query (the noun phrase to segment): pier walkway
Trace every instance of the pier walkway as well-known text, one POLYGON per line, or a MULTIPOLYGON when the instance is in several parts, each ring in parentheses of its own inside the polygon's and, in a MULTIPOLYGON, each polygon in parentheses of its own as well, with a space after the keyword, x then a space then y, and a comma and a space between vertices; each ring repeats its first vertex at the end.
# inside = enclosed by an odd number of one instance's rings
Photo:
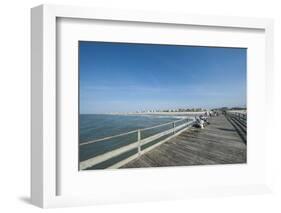
POLYGON ((147 152, 122 166, 121 168, 131 168, 154 167, 177 166, 200 165, 246 163, 246 123, 240 122, 236 117, 227 115, 221 115, 219 116, 209 118, 210 124, 203 129, 200 129, 192 127, 164 143, 147 152))

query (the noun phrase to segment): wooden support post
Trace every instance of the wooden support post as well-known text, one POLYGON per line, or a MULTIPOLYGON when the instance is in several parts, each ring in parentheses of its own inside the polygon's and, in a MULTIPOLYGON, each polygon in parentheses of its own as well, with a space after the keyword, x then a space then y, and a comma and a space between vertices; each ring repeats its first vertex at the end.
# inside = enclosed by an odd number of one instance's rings
POLYGON ((173 122, 173 134, 175 134, 175 122, 173 122))
POLYGON ((142 155, 141 154, 141 132, 139 128, 137 132, 138 147, 138 156, 142 155))

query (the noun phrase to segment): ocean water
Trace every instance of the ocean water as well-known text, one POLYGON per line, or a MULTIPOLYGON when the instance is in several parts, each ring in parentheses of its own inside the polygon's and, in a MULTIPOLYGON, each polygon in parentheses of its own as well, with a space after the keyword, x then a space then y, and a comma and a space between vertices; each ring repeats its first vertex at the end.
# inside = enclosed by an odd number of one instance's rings
MULTIPOLYGON (((139 129, 156 126, 156 125, 163 124, 178 120, 185 117, 179 116, 155 115, 117 115, 95 114, 81 114, 79 119, 79 143, 85 142, 119 134, 139 129)), ((137 141, 137 133, 133 133, 131 134, 87 145, 79 146, 79 160, 82 161, 109 151, 137 141)), ((155 129, 143 131, 141 133, 141 137, 142 139, 171 128, 172 128, 172 123, 155 129)))

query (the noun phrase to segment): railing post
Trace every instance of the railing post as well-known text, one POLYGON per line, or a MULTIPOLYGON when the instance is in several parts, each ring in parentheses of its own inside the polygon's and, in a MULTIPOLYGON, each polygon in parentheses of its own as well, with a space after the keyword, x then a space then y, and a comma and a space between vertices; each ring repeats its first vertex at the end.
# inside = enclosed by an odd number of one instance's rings
POLYGON ((173 122, 173 134, 175 134, 175 122, 173 122))
POLYGON ((139 128, 137 132, 138 147, 138 156, 142 155, 141 154, 141 132, 139 128))

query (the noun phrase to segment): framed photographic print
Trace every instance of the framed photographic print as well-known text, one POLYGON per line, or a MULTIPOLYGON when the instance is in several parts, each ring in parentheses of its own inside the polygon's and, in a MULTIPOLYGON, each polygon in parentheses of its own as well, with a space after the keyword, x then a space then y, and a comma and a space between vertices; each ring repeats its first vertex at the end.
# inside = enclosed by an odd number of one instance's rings
POLYGON ((273 28, 272 20, 266 19, 165 14, 136 11, 103 10, 90 8, 44 5, 32 9, 32 186, 31 191, 32 203, 42 207, 85 205, 100 203, 129 202, 137 202, 145 200, 160 200, 199 196, 263 193, 269 191, 266 149, 270 142, 266 129, 269 125, 264 112, 272 107, 271 95, 273 72, 272 62, 273 28))

